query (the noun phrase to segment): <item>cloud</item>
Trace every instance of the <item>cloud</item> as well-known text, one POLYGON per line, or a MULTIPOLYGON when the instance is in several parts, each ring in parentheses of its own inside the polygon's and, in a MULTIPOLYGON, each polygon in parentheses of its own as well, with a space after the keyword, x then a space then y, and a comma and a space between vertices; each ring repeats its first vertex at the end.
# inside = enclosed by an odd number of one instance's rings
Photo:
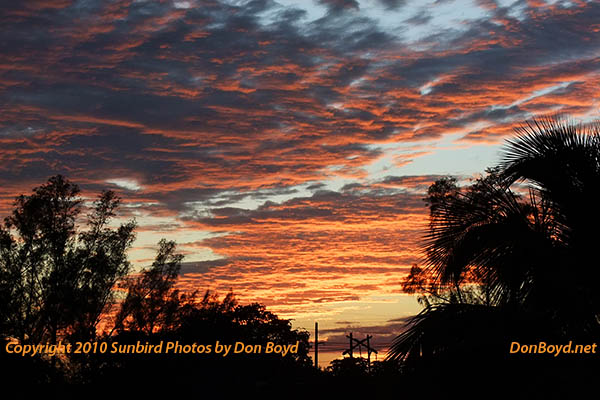
MULTIPOLYGON (((385 358, 387 352, 394 339, 407 328, 408 317, 394 319, 378 324, 364 324, 359 321, 338 321, 334 327, 319 330, 320 338, 326 338, 323 344, 319 346, 319 350, 325 352, 337 352, 339 355, 348 348, 348 341, 347 334, 352 333, 354 338, 360 340, 364 339, 367 335, 371 335, 370 346, 378 352, 377 357, 379 359, 385 358)), ((362 351, 363 356, 367 356, 363 348, 354 350, 358 352, 362 351)))
POLYGON ((379 293, 400 293, 400 279, 419 258, 415 245, 424 231, 424 217, 426 209, 422 200, 423 194, 408 194, 396 189, 380 189, 358 193, 319 191, 308 197, 296 197, 280 203, 268 202, 254 210, 230 207, 212 208, 209 213, 190 216, 187 222, 197 229, 221 232, 219 236, 208 238, 199 243, 223 258, 210 268, 197 271, 187 268, 181 279, 181 287, 207 287, 222 292, 231 288, 242 296, 251 296, 271 305, 282 307, 300 307, 314 303, 357 300, 375 291, 379 293))
POLYGON ((391 10, 397 10, 407 4, 407 0, 377 0, 386 8, 384 9, 391 10))
POLYGON ((326 5, 330 10, 330 12, 339 12, 344 10, 351 9, 359 10, 360 6, 358 0, 319 0, 319 3, 326 5))
POLYGON ((520 1, 507 8, 493 1, 477 1, 478 17, 459 16, 458 22, 442 12, 444 3, 409 11, 404 1, 380 1, 372 3, 377 12, 369 14, 355 1, 324 1, 329 11, 315 17, 307 7, 282 5, 275 1, 227 2, 162 2, 77 0, 61 1, 10 2, 0 12, 0 183, 0 210, 6 215, 16 194, 27 192, 58 172, 81 184, 86 195, 110 187, 118 189, 135 212, 167 218, 186 228, 221 234, 198 244, 223 258, 184 268, 185 287, 233 287, 249 296, 285 305, 359 298, 373 291, 399 291, 396 279, 416 258, 417 228, 427 217, 420 201, 423 191, 437 175, 400 172, 426 146, 429 157, 436 157, 436 145, 419 146, 414 143, 436 143, 455 136, 466 147, 484 143, 496 144, 526 117, 560 111, 581 119, 598 116, 598 88, 600 84, 600 4, 596 2, 560 2, 537 8, 520 1), (391 26, 388 15, 398 15, 398 26, 391 26), (403 146, 421 150, 394 152, 403 146), (391 159, 383 172, 372 172, 391 159))

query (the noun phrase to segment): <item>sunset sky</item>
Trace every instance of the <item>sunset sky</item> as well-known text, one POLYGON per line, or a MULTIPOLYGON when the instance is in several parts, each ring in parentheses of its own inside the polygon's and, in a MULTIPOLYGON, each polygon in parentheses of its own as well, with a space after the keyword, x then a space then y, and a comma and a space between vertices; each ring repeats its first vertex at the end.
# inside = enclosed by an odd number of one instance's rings
POLYGON ((420 262, 418 244, 426 226, 428 211, 422 200, 427 186, 448 173, 466 182, 499 160, 502 144, 517 125, 537 114, 564 113, 576 121, 591 121, 600 115, 600 2, 524 0, 423 1, 411 0, 227 0, 31 0, 1 2, 0 20, 0 216, 9 214, 14 197, 44 183, 49 176, 60 173, 81 186, 83 196, 91 200, 103 189, 115 189, 123 199, 123 219, 135 217, 140 227, 130 256, 137 268, 150 264, 159 238, 174 239, 186 257, 179 286, 186 289, 212 289, 224 295, 231 288, 242 302, 259 301, 280 316, 294 319, 294 326, 312 330, 316 320, 331 343, 343 343, 345 331, 360 336, 370 333, 382 349, 401 328, 403 319, 421 310, 414 297, 401 294, 401 280, 412 264, 420 262))

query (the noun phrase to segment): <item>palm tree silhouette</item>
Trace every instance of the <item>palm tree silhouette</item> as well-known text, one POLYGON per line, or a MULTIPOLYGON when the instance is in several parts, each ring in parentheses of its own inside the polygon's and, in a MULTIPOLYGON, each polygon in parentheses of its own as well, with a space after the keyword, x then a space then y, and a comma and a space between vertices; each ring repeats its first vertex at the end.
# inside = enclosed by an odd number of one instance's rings
POLYGON ((596 288, 600 273, 597 251, 597 230, 600 225, 600 212, 595 206, 600 194, 600 124, 576 125, 559 118, 544 118, 529 122, 517 129, 518 136, 506 143, 500 164, 467 188, 458 187, 455 180, 444 179, 431 186, 429 191, 430 225, 423 246, 425 261, 423 268, 414 267, 405 283, 406 290, 422 292, 425 307, 421 313, 411 319, 407 330, 396 338, 387 359, 399 361, 404 367, 417 365, 425 360, 480 354, 483 348, 487 357, 494 352, 501 358, 508 352, 507 342, 514 339, 533 340, 592 338, 599 332, 600 292, 596 288))

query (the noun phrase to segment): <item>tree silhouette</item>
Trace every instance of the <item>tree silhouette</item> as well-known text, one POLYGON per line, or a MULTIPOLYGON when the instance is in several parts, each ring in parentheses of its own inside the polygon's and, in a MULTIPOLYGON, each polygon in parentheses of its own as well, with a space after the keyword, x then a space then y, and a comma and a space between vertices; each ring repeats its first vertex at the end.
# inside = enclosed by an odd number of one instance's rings
MULTIPOLYGON (((193 343, 214 346, 217 341, 222 344, 233 345, 238 342, 263 346, 263 353, 253 354, 230 354, 225 357, 214 352, 203 354, 101 354, 77 355, 73 358, 76 362, 78 370, 76 381, 87 383, 126 383, 132 381, 194 382, 205 385, 216 385, 226 392, 239 390, 245 393, 283 388, 313 374, 312 362, 309 356, 309 333, 303 330, 293 329, 289 320, 281 319, 257 303, 242 305, 238 304, 233 294, 229 293, 221 299, 215 294, 208 291, 200 298, 190 295, 185 296, 172 288, 160 307, 153 301, 132 301, 125 307, 130 315, 152 315, 153 311, 160 309, 154 325, 149 323, 150 318, 131 318, 111 335, 100 338, 109 343, 109 349, 114 342, 120 345, 143 343, 177 342, 183 345, 193 343), (284 356, 277 354, 265 354, 264 349, 267 342, 286 345, 298 343, 298 351, 284 356)), ((134 293, 139 293, 140 283, 145 280, 140 276, 134 284, 134 293)))
POLYGON ((24 357, 0 351, 0 363, 7 371, 2 377, 16 385, 33 382, 129 383, 133 380, 168 379, 169 383, 202 379, 208 384, 218 383, 230 385, 232 379, 244 388, 260 384, 267 387, 279 387, 312 372, 307 331, 293 329, 289 320, 281 319, 258 303, 239 305, 231 292, 221 300, 208 290, 201 298, 197 292, 184 293, 175 288, 183 256, 177 252, 175 242, 160 240, 155 260, 149 268, 133 273, 126 253, 134 239, 135 221, 129 221, 115 228, 110 220, 118 214, 119 198, 111 191, 102 192, 92 207, 85 207, 78 186, 59 175, 51 178, 43 185, 34 189, 31 195, 17 197, 13 212, 0 227, 0 339, 35 345, 97 341, 123 344, 171 342, 206 344, 243 342, 265 346, 267 342, 284 345, 297 344, 297 351, 283 356, 279 354, 248 354, 226 358, 221 355, 125 354, 73 352, 59 356, 40 355, 24 357))
POLYGON ((368 369, 367 360, 362 357, 346 357, 344 358, 332 360, 326 370, 334 376, 337 377, 342 377, 352 379, 362 378, 368 375, 368 369))
POLYGON ((130 266, 125 253, 133 241, 135 223, 131 221, 112 229, 108 225, 119 203, 118 197, 111 191, 101 193, 87 217, 87 230, 78 232, 76 225, 81 213, 82 203, 77 186, 59 175, 49 179, 47 183, 34 189, 30 196, 20 195, 15 202, 15 209, 0 228, 0 298, 4 302, 0 314, 0 336, 18 338, 23 343, 56 343, 58 339, 73 337, 83 340, 93 338, 101 317, 113 303, 115 284, 129 272, 130 266))
POLYGON ((432 365, 470 364, 470 370, 495 363, 494 371, 507 365, 508 343, 512 340, 535 342, 541 340, 591 340, 597 335, 599 326, 600 298, 595 286, 600 273, 594 237, 600 223, 600 214, 594 205, 598 197, 600 177, 600 142, 599 125, 574 125, 554 117, 533 121, 518 129, 518 136, 508 141, 504 149, 502 162, 468 187, 458 187, 455 180, 446 178, 431 186, 426 200, 430 208, 430 226, 423 245, 425 267, 414 266, 404 283, 406 291, 420 293, 425 309, 411 320, 407 330, 396 338, 387 359, 399 361, 404 369, 437 368, 432 365))
POLYGON ((120 332, 126 330, 143 332, 150 335, 158 329, 172 329, 176 323, 175 318, 182 312, 181 308, 195 300, 195 293, 187 296, 178 292, 174 287, 178 276, 183 256, 175 252, 176 247, 175 242, 162 239, 159 243, 158 253, 151 267, 142 271, 135 277, 130 277, 124 284, 128 294, 120 304, 119 311, 115 319, 114 329, 120 332))

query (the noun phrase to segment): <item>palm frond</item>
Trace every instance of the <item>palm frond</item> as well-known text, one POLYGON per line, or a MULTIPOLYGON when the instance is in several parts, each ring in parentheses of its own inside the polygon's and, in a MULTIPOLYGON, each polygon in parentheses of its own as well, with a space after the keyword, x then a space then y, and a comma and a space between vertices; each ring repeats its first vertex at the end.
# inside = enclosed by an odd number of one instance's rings
POLYGON ((522 181, 528 181, 544 191, 549 197, 559 203, 567 201, 576 194, 591 190, 596 190, 600 176, 600 124, 576 125, 563 119, 551 118, 545 118, 531 121, 517 129, 518 136, 514 139, 508 140, 502 158, 500 165, 506 178, 511 182, 522 181))
POLYGON ((497 324, 497 310, 493 307, 471 304, 440 304, 427 307, 407 322, 408 328, 394 340, 386 356, 387 360, 398 362, 406 365, 422 360, 429 360, 448 351, 456 352, 466 348, 473 348, 477 342, 494 342, 494 336, 503 338, 503 332, 493 329, 493 325, 497 324))
MULTIPOLYGON (((429 191, 435 201, 430 204, 430 227, 423 241, 424 267, 416 277, 430 280, 433 293, 446 291, 459 294, 458 298, 451 296, 432 298, 423 311, 411 319, 405 332, 395 339, 387 358, 408 365, 417 360, 439 359, 449 355, 460 356, 465 351, 475 351, 486 346, 480 341, 491 338, 498 343, 511 335, 529 333, 531 338, 551 334, 563 338, 567 335, 589 335, 600 331, 600 292, 596 287, 600 274, 595 233, 600 225, 600 212, 595 206, 600 196, 600 124, 578 125, 556 118, 543 118, 529 122, 517 131, 519 135, 506 144, 501 164, 469 187, 460 189, 448 181, 429 191), (475 287, 470 296, 460 296, 461 289, 475 287), (526 191, 515 184, 524 182, 526 191), (505 336, 508 325, 512 330, 509 336, 505 336)), ((420 280, 415 283, 424 286, 420 280)))
POLYGON ((425 254, 425 264, 431 269, 434 280, 441 287, 449 283, 460 284, 467 273, 475 273, 489 288, 493 303, 522 300, 527 292, 527 286, 522 283, 527 281, 529 269, 539 260, 532 256, 542 250, 547 251, 550 246, 547 231, 547 218, 539 214, 537 209, 507 188, 482 181, 465 193, 460 193, 441 202, 432 213, 429 233, 426 235, 422 248, 425 254))

